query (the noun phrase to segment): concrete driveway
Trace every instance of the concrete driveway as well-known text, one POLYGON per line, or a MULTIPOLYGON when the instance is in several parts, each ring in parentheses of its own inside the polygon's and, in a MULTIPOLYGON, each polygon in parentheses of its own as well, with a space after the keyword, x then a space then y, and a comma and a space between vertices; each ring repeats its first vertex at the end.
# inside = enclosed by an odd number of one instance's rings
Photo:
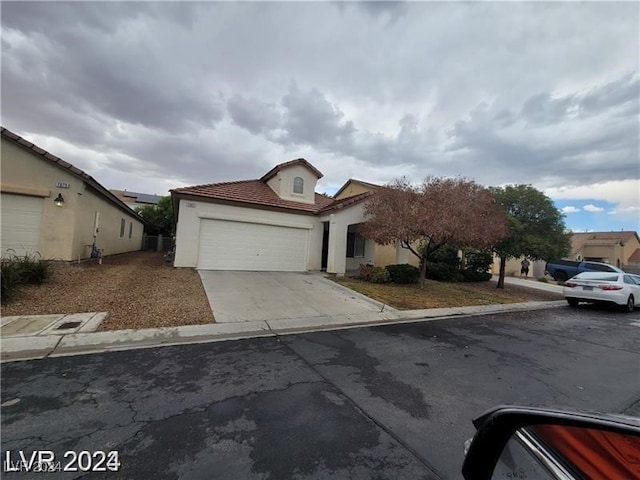
POLYGON ((221 323, 294 319, 325 320, 329 317, 336 319, 352 320, 365 317, 377 320, 396 316, 397 312, 393 309, 334 283, 319 273, 261 272, 216 271, 199 271, 205 291, 211 305, 215 321, 221 323))

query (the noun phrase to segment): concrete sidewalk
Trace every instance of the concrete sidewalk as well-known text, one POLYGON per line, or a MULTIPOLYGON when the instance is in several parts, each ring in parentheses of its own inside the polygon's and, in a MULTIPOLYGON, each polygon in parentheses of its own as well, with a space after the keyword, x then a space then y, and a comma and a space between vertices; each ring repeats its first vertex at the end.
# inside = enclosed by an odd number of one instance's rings
MULTIPOLYGON (((561 294, 563 293, 563 287, 559 285, 555 284, 553 280, 550 280, 550 283, 541 282, 536 279, 531 278, 523 279, 516 277, 505 277, 505 283, 544 291, 561 294)), ((495 274, 492 278, 493 281, 497 282, 499 277, 495 274)))
MULTIPOLYGON (((417 322, 467 315, 486 315, 494 313, 526 311, 565 306, 564 300, 548 302, 532 302, 421 310, 394 310, 368 298, 368 302, 379 305, 379 309, 352 313, 220 323, 134 330, 119 330, 104 332, 94 332, 106 316, 106 312, 68 315, 47 315, 23 317, 3 317, 0 344, 0 357, 3 362, 75 355, 171 345, 212 342, 257 337, 263 337, 348 328, 417 322), (27 318, 26 326, 19 326, 18 318, 27 318), (79 322, 81 324, 59 329, 62 325, 79 322)), ((546 284, 532 280, 507 279, 509 284, 523 282, 529 287, 558 292, 562 293, 562 287, 546 284)))

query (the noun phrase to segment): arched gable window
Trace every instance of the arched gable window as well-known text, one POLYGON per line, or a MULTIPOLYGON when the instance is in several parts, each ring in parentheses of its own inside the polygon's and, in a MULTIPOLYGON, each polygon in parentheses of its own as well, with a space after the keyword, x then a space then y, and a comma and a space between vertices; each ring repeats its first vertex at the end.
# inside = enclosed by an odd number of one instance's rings
POLYGON ((304 182, 303 178, 299 177, 295 177, 293 181, 293 191, 294 193, 303 194, 304 186, 304 182))

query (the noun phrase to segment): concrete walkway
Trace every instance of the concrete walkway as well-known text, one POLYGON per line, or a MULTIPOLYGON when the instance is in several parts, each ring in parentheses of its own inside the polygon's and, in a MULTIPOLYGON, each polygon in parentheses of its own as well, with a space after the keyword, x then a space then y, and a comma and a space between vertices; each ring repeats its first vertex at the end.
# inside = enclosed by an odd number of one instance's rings
MULTIPOLYGON (((526 278, 521 279, 517 277, 505 277, 505 283, 520 286, 561 294, 563 293, 563 287, 554 283, 554 281, 550 280, 550 283, 541 282, 536 279, 530 278, 524 279, 526 278)), ((497 282, 499 277, 495 274, 492 279, 493 281, 497 282)))
MULTIPOLYGON (((340 291, 339 295, 349 295, 362 310, 355 308, 351 301, 342 314, 335 304, 329 311, 333 314, 282 317, 269 319, 232 319, 227 323, 146 329, 96 332, 89 329, 95 330, 106 314, 84 314, 94 316, 86 319, 84 324, 65 331, 55 328, 69 320, 78 321, 75 315, 60 316, 36 316, 26 317, 31 327, 17 327, 16 319, 21 317, 3 317, 0 344, 1 361, 11 361, 94 353, 181 344, 202 343, 255 337, 272 336, 347 328, 425 321, 463 315, 483 315, 496 313, 532 310, 566 306, 566 301, 531 302, 420 310, 398 311, 331 282, 340 291)), ((506 279, 507 283, 525 282, 526 286, 545 290, 549 287, 556 287, 552 291, 561 293, 562 287, 530 280, 506 279)))

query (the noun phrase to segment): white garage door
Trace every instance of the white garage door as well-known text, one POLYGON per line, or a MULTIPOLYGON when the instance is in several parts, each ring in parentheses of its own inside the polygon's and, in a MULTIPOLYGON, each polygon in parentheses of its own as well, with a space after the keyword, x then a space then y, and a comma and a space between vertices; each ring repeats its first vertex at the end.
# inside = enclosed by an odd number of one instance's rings
POLYGON ((21 256, 27 253, 39 252, 40 246, 40 229, 44 198, 2 193, 0 199, 0 210, 1 232, 0 245, 3 257, 11 256, 14 252, 8 251, 10 249, 14 250, 17 255, 21 256))
POLYGON ((199 244, 198 269, 219 270, 278 271, 307 271, 307 254, 308 230, 304 229, 239 222, 202 219, 201 223, 199 244))

